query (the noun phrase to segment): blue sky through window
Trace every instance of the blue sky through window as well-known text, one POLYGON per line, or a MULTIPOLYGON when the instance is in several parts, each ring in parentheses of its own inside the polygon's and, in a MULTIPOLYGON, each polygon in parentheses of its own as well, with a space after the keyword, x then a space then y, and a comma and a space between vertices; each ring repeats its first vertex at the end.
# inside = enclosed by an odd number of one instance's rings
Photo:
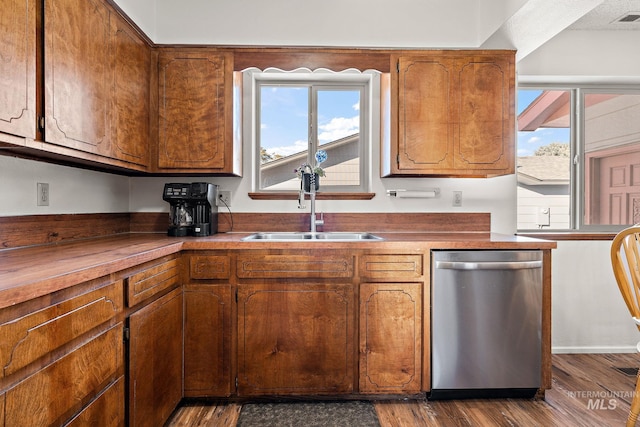
MULTIPOLYGON (((261 121, 260 125, 261 145, 268 153, 286 156, 306 151, 308 147, 309 105, 309 91, 307 86, 274 86, 263 85, 261 89, 261 121)), ((359 118, 360 92, 356 90, 323 90, 318 92, 318 138, 321 145, 359 132, 359 118)))
MULTIPOLYGON (((517 139, 517 154, 519 157, 526 156, 532 156, 539 147, 556 142, 565 143, 570 143, 570 129, 568 128, 539 128, 534 131, 526 131, 518 132, 517 139)), ((522 89, 518 91, 517 116, 523 111, 542 93, 542 90, 533 90, 522 89)))

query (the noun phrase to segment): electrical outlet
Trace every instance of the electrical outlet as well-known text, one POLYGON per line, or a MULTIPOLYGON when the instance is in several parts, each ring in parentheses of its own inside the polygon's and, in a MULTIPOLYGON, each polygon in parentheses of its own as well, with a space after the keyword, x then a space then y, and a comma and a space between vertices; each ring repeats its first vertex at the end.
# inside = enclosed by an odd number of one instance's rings
POLYGON ((37 206, 49 206, 49 184, 47 183, 37 183, 37 206))
POLYGON ((461 207, 462 205, 462 191, 453 191, 453 195, 452 206, 457 207, 461 207))
POLYGON ((218 191, 218 197, 216 201, 216 206, 229 207, 231 206, 231 191, 224 190, 226 191, 218 191))

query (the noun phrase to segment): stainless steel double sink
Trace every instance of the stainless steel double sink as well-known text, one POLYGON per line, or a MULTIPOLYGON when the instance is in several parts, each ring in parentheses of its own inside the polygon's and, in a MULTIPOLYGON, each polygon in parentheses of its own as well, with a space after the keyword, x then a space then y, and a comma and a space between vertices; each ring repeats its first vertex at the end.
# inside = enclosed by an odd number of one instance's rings
POLYGON ((385 239, 370 233, 362 232, 274 232, 261 232, 252 234, 242 239, 244 241, 331 241, 380 241, 385 239))

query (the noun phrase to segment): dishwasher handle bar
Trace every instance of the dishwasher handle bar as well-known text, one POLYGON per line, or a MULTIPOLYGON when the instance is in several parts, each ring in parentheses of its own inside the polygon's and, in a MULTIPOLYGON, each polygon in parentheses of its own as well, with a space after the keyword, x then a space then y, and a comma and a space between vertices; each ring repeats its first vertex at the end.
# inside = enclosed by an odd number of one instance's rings
POLYGON ((516 261, 494 262, 473 262, 451 261, 435 261, 435 269, 469 270, 510 270, 531 269, 542 268, 542 261, 516 261))

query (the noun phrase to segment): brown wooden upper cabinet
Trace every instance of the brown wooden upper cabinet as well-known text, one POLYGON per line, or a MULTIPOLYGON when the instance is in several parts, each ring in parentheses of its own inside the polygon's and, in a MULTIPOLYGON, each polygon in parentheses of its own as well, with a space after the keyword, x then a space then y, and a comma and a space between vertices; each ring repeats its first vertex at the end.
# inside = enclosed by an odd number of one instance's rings
POLYGON ((383 137, 382 164, 382 176, 422 175, 469 176, 494 176, 515 173, 515 51, 423 51, 409 54, 391 55, 392 67, 390 90, 390 137, 383 137))
POLYGON ((143 171, 148 166, 150 85, 149 81, 151 49, 103 0, 58 0, 45 2, 44 13, 44 88, 45 142, 82 153, 60 152, 83 158, 82 152, 98 156, 85 159, 143 171))
POLYGON ((109 9, 102 2, 94 1, 61 0, 45 2, 45 116, 46 120, 45 137, 47 142, 66 147, 97 154, 108 155, 110 148, 111 129, 110 92, 113 85, 113 74, 111 70, 111 50, 109 44, 109 9))
POLYGON ((170 48, 160 51, 158 59, 158 95, 159 99, 157 168, 159 172, 195 172, 233 174, 238 174, 240 161, 234 161, 233 104, 233 55, 210 49, 190 49, 170 48))
POLYGON ((36 131, 36 8, 36 2, 28 0, 0 0, 0 8, 2 12, 0 19, 0 132, 20 137, 34 139, 36 131))

